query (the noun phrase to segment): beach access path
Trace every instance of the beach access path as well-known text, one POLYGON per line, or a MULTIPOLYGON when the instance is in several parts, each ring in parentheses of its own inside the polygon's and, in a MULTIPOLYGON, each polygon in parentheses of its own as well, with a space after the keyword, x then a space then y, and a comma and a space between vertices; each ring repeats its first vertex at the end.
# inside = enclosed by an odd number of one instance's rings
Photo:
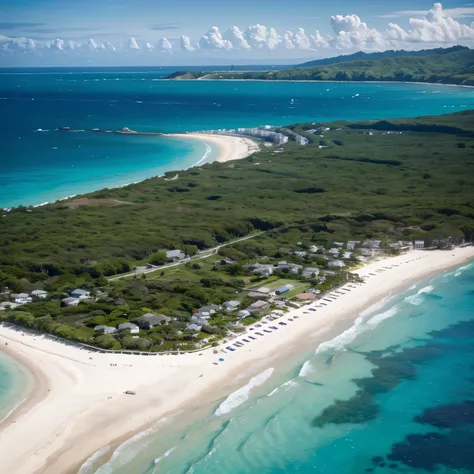
MULTIPOLYGON (((231 351, 225 349, 229 342, 222 343, 217 354, 210 350, 189 354, 148 356, 94 353, 61 343, 46 336, 35 335, 0 325, 0 349, 21 362, 36 378, 38 382, 27 400, 0 424, 0 464, 3 472, 19 474, 61 474, 77 472, 81 464, 95 452, 106 445, 115 445, 152 425, 160 418, 176 412, 214 403, 237 387, 245 384, 262 366, 276 363, 272 358, 285 356, 305 342, 317 347, 321 343, 337 335, 343 322, 351 324, 362 310, 410 286, 416 281, 474 259, 474 246, 445 251, 413 251, 403 255, 373 262, 355 271, 367 282, 358 284, 350 283, 338 290, 338 295, 322 306, 317 302, 288 312, 272 325, 285 322, 277 331, 261 332, 262 336, 231 351), (136 395, 125 395, 126 390, 134 391, 136 395), (316 312, 307 310, 318 305, 316 312), (219 357, 226 357, 224 362, 219 362, 219 357)), ((248 328, 247 334, 240 334, 239 340, 256 333, 248 328)))

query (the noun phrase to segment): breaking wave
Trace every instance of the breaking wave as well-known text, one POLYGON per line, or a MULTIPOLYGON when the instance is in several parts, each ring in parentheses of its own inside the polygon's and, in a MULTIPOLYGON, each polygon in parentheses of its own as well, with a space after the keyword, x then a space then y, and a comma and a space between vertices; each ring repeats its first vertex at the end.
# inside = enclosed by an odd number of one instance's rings
POLYGON ((78 474, 94 474, 96 471, 94 467, 95 462, 110 451, 111 447, 107 446, 102 448, 97 451, 85 461, 78 472, 78 474))
POLYGON ((359 316, 355 321, 353 326, 331 340, 321 343, 316 350, 314 354, 319 354, 328 350, 342 350, 350 343, 360 334, 366 331, 368 327, 364 323, 363 317, 359 316))
POLYGON ((154 465, 156 465, 164 459, 168 457, 176 448, 177 447, 173 447, 168 450, 163 454, 155 459, 154 461, 154 465))
POLYGON ((406 297, 405 300, 406 302, 415 306, 419 306, 423 301, 423 294, 431 293, 434 289, 433 285, 429 285, 419 290, 416 294, 406 297))
POLYGON ((379 324, 383 321, 394 316, 398 313, 398 308, 394 307, 382 313, 378 314, 374 316, 369 320, 367 322, 368 325, 374 327, 372 326, 376 326, 379 324))
POLYGON ((281 389, 285 389, 288 390, 293 387, 297 386, 297 383, 295 379, 292 379, 288 381, 276 388, 267 395, 269 397, 274 395, 280 391, 281 389))
POLYGON ((226 414, 230 412, 247 401, 250 395, 252 389, 256 387, 264 384, 271 376, 275 368, 270 368, 256 376, 251 379, 248 384, 247 384, 229 395, 226 399, 217 409, 215 413, 216 416, 221 416, 226 414))
POLYGON ((313 368, 311 363, 308 359, 303 365, 299 373, 299 377, 305 377, 311 374, 312 372, 312 368, 313 368))

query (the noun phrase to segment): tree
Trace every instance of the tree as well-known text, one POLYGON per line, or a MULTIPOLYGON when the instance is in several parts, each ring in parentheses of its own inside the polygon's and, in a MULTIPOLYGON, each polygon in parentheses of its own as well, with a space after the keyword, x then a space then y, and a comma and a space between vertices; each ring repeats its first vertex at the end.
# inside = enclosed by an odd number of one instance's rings
POLYGON ((154 254, 147 260, 151 263, 151 264, 160 266, 165 264, 168 260, 165 252, 158 252, 154 254))
POLYGON ((104 334, 95 338, 95 343, 100 347, 104 349, 114 350, 118 350, 122 347, 119 341, 115 339, 112 335, 108 334, 104 334))

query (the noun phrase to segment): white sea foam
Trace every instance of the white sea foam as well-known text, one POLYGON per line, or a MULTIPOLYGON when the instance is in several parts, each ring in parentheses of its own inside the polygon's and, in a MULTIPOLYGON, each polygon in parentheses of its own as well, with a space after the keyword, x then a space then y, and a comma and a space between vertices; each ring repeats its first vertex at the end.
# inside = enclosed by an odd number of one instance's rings
POLYGON ((141 432, 130 438, 116 448, 109 461, 99 468, 94 474, 112 474, 118 467, 123 466, 132 461, 137 455, 141 451, 147 447, 153 440, 151 437, 145 442, 141 441, 142 439, 150 436, 157 430, 158 426, 171 420, 174 417, 170 416, 161 419, 153 426, 141 432))
POLYGON ((367 308, 361 312, 360 311, 359 316, 364 318, 376 312, 382 308, 388 303, 391 298, 392 297, 388 297, 381 300, 367 308))
POLYGON ((171 454, 176 448, 177 447, 173 447, 168 450, 163 454, 155 459, 154 461, 154 465, 156 465, 171 454))
POLYGON ((110 451, 111 447, 107 446, 102 448, 97 451, 85 461, 78 472, 78 474, 94 474, 96 471, 94 467, 95 462, 110 451))
POLYGON ((398 313, 398 308, 394 307, 392 307, 392 308, 386 311, 381 313, 374 316, 369 320, 367 322, 368 325, 372 327, 376 326, 382 322, 383 321, 394 316, 398 313))
POLYGON ((204 143, 206 147, 206 151, 202 158, 196 163, 192 166, 200 166, 201 164, 205 163, 207 159, 212 152, 212 148, 206 143, 202 142, 204 143))
POLYGON ((249 383, 234 392, 229 395, 226 399, 217 409, 215 413, 216 416, 221 416, 226 414, 230 412, 247 401, 250 395, 252 389, 256 387, 264 384, 271 376, 275 368, 269 368, 264 371, 250 380, 249 383))
POLYGON ((311 363, 308 359, 303 365, 299 373, 299 377, 305 377, 311 374, 313 368, 311 363))
POLYGON ((40 128, 35 131, 37 132, 48 132, 51 130, 47 129, 42 129, 40 128))
POLYGON ((292 379, 288 381, 276 388, 267 395, 269 397, 274 395, 280 391, 282 389, 288 390, 293 387, 297 386, 297 383, 295 379, 292 379))
POLYGON ((423 301, 423 294, 431 293, 434 289, 433 285, 429 285, 419 290, 416 294, 406 297, 405 300, 406 302, 415 306, 416 306, 420 305, 423 301))
POLYGON ((319 345, 314 354, 319 354, 328 350, 342 350, 356 338, 360 334, 364 332, 368 329, 364 323, 363 318, 359 316, 355 321, 353 326, 348 329, 336 337, 329 341, 324 342, 319 345))

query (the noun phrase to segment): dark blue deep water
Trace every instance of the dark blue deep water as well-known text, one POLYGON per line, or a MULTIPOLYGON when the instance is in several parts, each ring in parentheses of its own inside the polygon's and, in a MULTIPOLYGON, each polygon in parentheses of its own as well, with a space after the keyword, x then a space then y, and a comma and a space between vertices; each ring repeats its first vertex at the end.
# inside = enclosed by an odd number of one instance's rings
POLYGON ((136 72, 129 70, 69 70, 0 72, 0 136, 2 146, 0 156, 0 207, 42 203, 70 195, 128 183, 161 174, 168 170, 188 168, 206 156, 210 160, 214 156, 203 143, 166 137, 130 137, 74 133, 61 133, 53 130, 59 127, 116 129, 127 127, 141 131, 177 132, 252 126, 268 124, 281 125, 304 121, 388 118, 447 113, 474 107, 474 93, 473 89, 410 84, 222 82, 190 81, 164 81, 160 79, 167 73, 141 69, 136 72))

